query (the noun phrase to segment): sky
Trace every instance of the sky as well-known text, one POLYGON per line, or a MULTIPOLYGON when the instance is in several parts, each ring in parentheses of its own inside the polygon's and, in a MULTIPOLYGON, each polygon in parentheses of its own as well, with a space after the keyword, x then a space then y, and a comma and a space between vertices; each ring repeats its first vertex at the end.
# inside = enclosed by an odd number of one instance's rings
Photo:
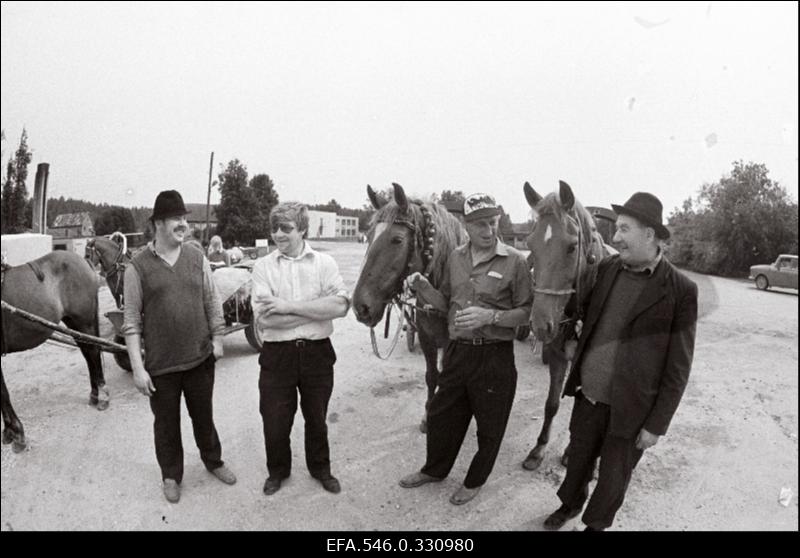
MULTIPOLYGON (((232 158, 244 162, 250 175, 269 174, 281 199, 323 204, 333 198, 347 208, 367 204, 366 185, 383 190, 396 181, 411 195, 427 196, 445 189, 491 193, 517 223, 529 217, 522 187, 528 180, 540 194, 557 190, 559 179, 568 182, 583 205, 621 204, 637 191, 651 191, 663 201, 665 217, 706 184, 731 173, 734 161, 763 163, 796 201, 798 196, 798 6, 796 2, 410 3, 3 2, 1 28, 3 163, 14 153, 24 126, 34 155, 27 186, 32 193, 36 163, 50 163, 48 197, 64 196, 126 206, 151 206, 159 190, 178 189, 188 203, 206 201, 210 156, 214 152, 213 179, 232 158)), ((219 202, 219 190, 212 188, 212 203, 219 202)))

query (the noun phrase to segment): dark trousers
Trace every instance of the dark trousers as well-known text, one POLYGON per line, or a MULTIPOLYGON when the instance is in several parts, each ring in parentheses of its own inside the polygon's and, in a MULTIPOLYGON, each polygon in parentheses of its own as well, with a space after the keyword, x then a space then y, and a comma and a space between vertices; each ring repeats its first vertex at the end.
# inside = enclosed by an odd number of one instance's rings
POLYGON ((569 456, 566 475, 557 493, 563 504, 573 509, 580 509, 586 501, 596 459, 600 457, 600 464, 598 480, 582 518, 586 525, 598 529, 604 529, 612 525, 615 515, 622 504, 633 470, 644 452, 636 448, 636 440, 614 436, 608 433, 611 406, 601 403, 592 404, 578 391, 570 422, 570 435, 569 456))
POLYGON ((328 405, 333 390, 333 366, 336 360, 336 355, 329 339, 317 341, 264 343, 259 360, 261 368, 259 380, 260 403, 269 477, 284 478, 290 476, 292 457, 290 443, 290 436, 297 407, 298 391, 303 416, 305 421, 305 450, 307 467, 312 476, 321 480, 331 476, 327 426, 326 422, 328 405))
POLYGON ((201 364, 190 370, 169 373, 151 378, 156 390, 150 398, 150 405, 154 418, 154 434, 156 455, 162 474, 162 479, 173 479, 180 484, 183 474, 183 452, 180 421, 181 417, 180 403, 182 393, 192 422, 195 441, 205 467, 210 471, 223 465, 221 458, 221 445, 213 420, 213 410, 212 401, 215 372, 215 358, 212 354, 201 364))
POLYGON ((464 484, 468 488, 480 487, 485 483, 494 465, 504 435, 514 398, 517 378, 512 341, 480 346, 464 345, 451 341, 445 349, 443 368, 427 415, 427 457, 422 472, 441 479, 448 475, 456 459, 473 416, 476 418, 478 449, 471 462, 464 484))

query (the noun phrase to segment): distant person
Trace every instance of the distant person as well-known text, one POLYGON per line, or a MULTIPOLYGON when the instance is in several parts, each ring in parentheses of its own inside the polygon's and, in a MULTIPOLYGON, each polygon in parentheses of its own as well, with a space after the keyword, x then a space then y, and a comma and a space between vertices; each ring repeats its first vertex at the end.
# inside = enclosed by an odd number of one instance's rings
POLYGON ((465 225, 469 241, 453 251, 449 257, 440 289, 436 290, 421 273, 413 273, 407 280, 409 286, 416 291, 418 299, 449 315, 449 342, 445 350, 437 389, 430 404, 427 417, 426 461, 421 470, 405 477, 398 483, 405 488, 414 488, 430 482, 439 482, 450 474, 474 415, 477 425, 477 449, 463 483, 449 500, 454 505, 465 504, 475 497, 490 475, 502 442, 514 399, 517 377, 514 355, 515 327, 528 324, 533 297, 528 265, 520 252, 504 244, 497 236, 501 211, 492 197, 485 194, 473 194, 464 201, 465 225))
POLYGON ((125 272, 124 333, 136 388, 150 399, 150 405, 154 418, 154 437, 157 461, 161 469, 164 496, 171 503, 179 502, 183 471, 183 448, 181 438, 181 393, 184 398, 192 423, 195 440, 205 467, 218 479, 227 484, 234 484, 237 478, 223 463, 221 445, 213 419, 212 399, 215 374, 215 361, 223 356, 223 331, 225 326, 219 294, 212 278, 210 266, 200 249, 184 240, 188 230, 184 200, 176 190, 162 191, 156 198, 151 221, 155 229, 154 239, 133 257, 125 272), (142 336, 146 347, 145 362, 141 356, 142 336))
POLYGON ((220 236, 215 235, 210 239, 207 254, 207 258, 212 265, 223 266, 231 266, 231 257, 224 247, 220 236))
POLYGON ((235 246, 228 250, 228 254, 230 258, 232 264, 235 264, 239 262, 244 258, 244 253, 239 247, 235 246))
POLYGON ((697 314, 697 286, 663 257, 663 242, 671 235, 662 222, 662 204, 653 194, 638 192, 622 206, 612 205, 618 216, 613 241, 620 254, 605 258, 599 265, 596 283, 591 293, 585 320, 564 392, 575 398, 570 425, 569 456, 566 475, 558 491, 562 505, 544 521, 545 529, 558 529, 569 519, 580 514, 587 499, 596 459, 600 458, 598 479, 582 517, 588 531, 601 531, 612 525, 616 513, 622 504, 634 469, 646 449, 656 444, 666 432, 687 384, 693 359, 697 314))
POLYGON ((305 455, 308 471, 330 493, 340 493, 340 482, 332 475, 327 426, 327 410, 333 387, 336 355, 330 340, 333 329, 332 319, 344 317, 349 309, 350 299, 335 261, 329 255, 315 251, 305 239, 309 227, 307 206, 297 203, 281 203, 272 209, 270 216, 271 235, 278 249, 256 261, 252 273, 252 307, 260 338, 264 341, 259 360, 260 368, 259 387, 268 474, 262 490, 267 495, 272 495, 280 489, 284 479, 290 476, 292 465, 290 435, 297 407, 298 393, 305 424, 305 455))

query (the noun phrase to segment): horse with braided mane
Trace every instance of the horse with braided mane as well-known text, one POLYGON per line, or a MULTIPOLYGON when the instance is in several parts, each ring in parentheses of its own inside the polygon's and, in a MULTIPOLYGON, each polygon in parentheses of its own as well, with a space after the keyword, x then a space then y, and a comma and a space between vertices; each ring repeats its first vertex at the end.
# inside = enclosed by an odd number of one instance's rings
MULTIPOLYGON (((388 202, 379 198, 371 187, 367 185, 367 193, 376 211, 372 219, 367 237, 368 245, 366 257, 353 294, 353 308, 358 321, 370 327, 379 323, 388 304, 402 292, 404 280, 415 271, 425 274, 432 285, 438 289, 441 283, 448 257, 455 248, 467 240, 466 234, 460 222, 441 205, 407 198, 402 186, 393 183, 394 199, 388 202)), ((438 377, 438 350, 446 345, 448 337, 446 317, 425 310, 417 300, 416 323, 420 343, 426 362, 426 380, 427 388, 426 413, 436 388, 438 377)), ((424 432, 427 426, 424 418, 419 428, 424 432)))

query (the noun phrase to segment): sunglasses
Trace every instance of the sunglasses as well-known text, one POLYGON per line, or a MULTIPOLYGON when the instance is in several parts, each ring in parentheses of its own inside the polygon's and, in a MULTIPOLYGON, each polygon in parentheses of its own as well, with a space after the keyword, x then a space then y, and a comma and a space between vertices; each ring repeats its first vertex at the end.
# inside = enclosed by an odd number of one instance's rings
POLYGON ((284 223, 278 223, 272 225, 271 229, 274 234, 279 230, 285 234, 288 234, 295 230, 295 227, 292 225, 284 223))

